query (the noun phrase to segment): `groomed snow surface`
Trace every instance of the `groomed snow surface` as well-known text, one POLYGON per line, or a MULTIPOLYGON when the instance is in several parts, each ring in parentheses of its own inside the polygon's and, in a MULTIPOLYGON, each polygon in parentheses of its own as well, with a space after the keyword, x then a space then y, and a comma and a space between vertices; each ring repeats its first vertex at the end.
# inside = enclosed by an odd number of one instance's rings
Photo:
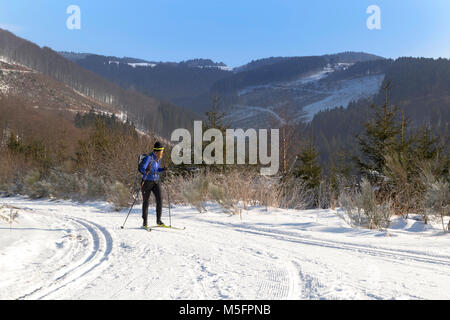
MULTIPOLYGON (((219 207, 209 204, 207 213, 200 214, 194 208, 181 206, 171 209, 173 225, 186 227, 186 230, 160 229, 148 232, 140 228, 142 222, 140 206, 134 208, 124 229, 120 229, 128 210, 115 212, 109 204, 101 202, 79 204, 71 201, 30 200, 18 197, 14 198, 0 198, 0 205, 9 207, 0 210, 0 268, 0 299, 282 299, 450 299, 450 236, 441 231, 438 224, 424 225, 416 215, 407 220, 396 218, 388 232, 349 228, 334 210, 319 210, 297 211, 255 207, 236 216, 230 216, 222 212, 219 207), (7 221, 14 212, 18 214, 12 224, 7 221)), ((163 208, 163 221, 169 223, 167 208, 163 208)), ((150 211, 150 221, 155 222, 154 211, 150 211)))

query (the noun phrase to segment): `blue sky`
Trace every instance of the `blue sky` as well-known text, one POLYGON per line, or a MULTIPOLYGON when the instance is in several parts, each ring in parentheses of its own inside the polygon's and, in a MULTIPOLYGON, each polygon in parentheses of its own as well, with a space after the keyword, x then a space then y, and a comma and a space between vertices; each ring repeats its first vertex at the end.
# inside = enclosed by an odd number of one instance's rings
POLYGON ((158 61, 179 61, 195 58, 208 58, 235 67, 256 59, 274 56, 318 55, 346 51, 363 51, 391 58, 402 56, 450 58, 450 0, 280 0, 130 0, 126 1, 110 0, 0 0, 0 28, 6 28, 21 37, 43 46, 58 50, 95 53, 122 57, 126 56, 158 61), (81 10, 81 30, 70 30, 65 26, 69 15, 65 12, 69 5, 78 5, 81 10), (369 5, 378 5, 381 10, 381 30, 369 30, 365 24, 369 16, 366 11, 369 5))

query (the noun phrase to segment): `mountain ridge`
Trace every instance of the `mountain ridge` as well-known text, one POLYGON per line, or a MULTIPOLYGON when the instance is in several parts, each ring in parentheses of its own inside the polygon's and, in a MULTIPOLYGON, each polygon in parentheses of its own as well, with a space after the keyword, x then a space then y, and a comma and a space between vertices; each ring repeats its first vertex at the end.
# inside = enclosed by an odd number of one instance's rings
MULTIPOLYGON (((302 72, 311 71, 305 64, 309 60, 322 61, 315 68, 323 67, 330 63, 340 63, 379 60, 384 58, 363 52, 343 52, 341 53, 307 57, 284 57, 263 59, 264 63, 260 65, 254 61, 249 63, 247 68, 242 67, 231 69, 223 63, 201 58, 178 62, 158 62, 135 58, 123 58, 90 54, 78 54, 68 53, 77 64, 98 74, 126 89, 131 88, 147 95, 170 101, 175 104, 192 110, 196 112, 203 113, 212 107, 212 98, 216 92, 225 96, 229 94, 225 91, 239 89, 257 84, 272 83, 274 76, 278 73, 277 81, 287 81, 299 76, 302 72)), ((223 103, 229 103, 229 97, 224 97, 223 103)))
POLYGON ((0 56, 10 61, 25 66, 50 77, 70 87, 80 93, 127 114, 128 118, 138 126, 157 133, 163 136, 168 136, 175 129, 181 127, 188 128, 192 127, 192 120, 198 116, 191 111, 179 107, 170 102, 162 101, 135 91, 126 90, 95 73, 80 66, 76 63, 65 58, 48 47, 40 47, 29 41, 21 38, 6 30, 0 29, 0 56))

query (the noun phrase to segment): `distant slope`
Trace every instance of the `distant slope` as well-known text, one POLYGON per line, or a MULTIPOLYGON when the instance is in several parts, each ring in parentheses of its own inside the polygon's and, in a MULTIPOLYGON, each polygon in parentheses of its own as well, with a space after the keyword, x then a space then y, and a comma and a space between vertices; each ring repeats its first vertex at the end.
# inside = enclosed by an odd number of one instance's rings
POLYGON ((213 91, 217 91, 223 94, 236 92, 237 90, 252 86, 262 85, 282 81, 287 81, 294 80, 295 78, 312 71, 324 68, 328 62, 324 57, 294 57, 292 58, 283 59, 277 62, 263 65, 259 67, 239 72, 214 84, 212 88, 213 91))
POLYGON ((199 59, 184 61, 179 63, 171 62, 159 62, 149 61, 133 58, 121 58, 91 54, 87 55, 83 54, 78 55, 63 53, 67 56, 70 57, 79 65, 111 81, 125 89, 132 89, 148 96, 155 97, 159 99, 169 101, 177 105, 195 110, 203 110, 211 101, 209 97, 203 100, 202 96, 208 96, 211 86, 216 82, 232 74, 231 70, 225 64, 213 62, 209 59, 199 59))
MULTIPOLYGON (((217 92, 221 99, 221 107, 227 110, 237 103, 235 96, 239 92, 255 87, 273 83, 294 81, 303 76, 326 69, 330 65, 349 65, 360 62, 380 60, 384 58, 361 52, 346 52, 329 55, 310 57, 282 57, 261 59, 235 69, 229 68, 225 64, 214 62, 209 59, 195 59, 178 63, 148 61, 135 58, 122 58, 81 53, 81 54, 62 52, 62 54, 75 62, 84 68, 94 72, 126 89, 135 90, 146 95, 169 101, 183 107, 189 108, 202 114, 211 107, 212 96, 217 92)), ((262 107, 258 102, 255 106, 262 107)))
MULTIPOLYGON (((326 59, 331 63, 353 63, 365 61, 370 61, 384 59, 384 58, 379 56, 367 53, 361 52, 342 52, 342 53, 323 55, 325 56, 321 56, 326 59)), ((258 59, 251 62, 242 66, 235 68, 234 71, 237 72, 246 71, 256 69, 260 67, 269 65, 287 60, 294 57, 269 57, 271 58, 258 59)))
MULTIPOLYGON (((158 62, 152 62, 141 59, 126 57, 121 58, 115 57, 107 57, 105 56, 109 62, 114 63, 126 63, 124 64, 142 63, 155 64, 158 62)), ((80 53, 61 51, 62 52, 57 52, 65 58, 71 60, 75 62, 85 59, 90 56, 95 55, 90 53, 80 53)))
POLYGON ((327 59, 328 59, 330 63, 352 63, 372 61, 380 60, 384 60, 385 58, 381 56, 376 55, 364 52, 360 52, 346 51, 347 52, 343 52, 334 54, 329 54, 322 56, 327 59))
POLYGON ((46 75, 40 73, 26 67, 21 66, 0 61, 0 94, 9 97, 17 97, 27 105, 35 109, 54 111, 65 111, 70 113, 81 112, 88 112, 91 108, 101 111, 116 113, 116 110, 107 104, 99 102, 89 97, 84 95, 46 75))
POLYGON ((369 54, 348 52, 343 54, 327 55, 318 57, 284 58, 277 62, 266 63, 262 66, 237 73, 230 78, 224 79, 215 85, 226 106, 227 120, 231 126, 247 127, 276 127, 283 123, 280 119, 298 122, 311 120, 318 111, 341 106, 346 107, 350 102, 364 98, 369 98, 377 94, 383 80, 385 72, 391 61, 369 54))
POLYGON ((51 49, 46 47, 42 48, 30 42, 20 38, 5 30, 0 29, 0 55, 10 62, 14 62, 25 66, 57 80, 86 96, 91 98, 100 103, 106 104, 118 110, 128 114, 129 118, 139 126, 164 136, 168 136, 177 127, 190 128, 196 115, 189 111, 178 107, 171 103, 161 101, 134 91, 125 90, 94 73, 81 67, 72 61, 66 59, 51 49))

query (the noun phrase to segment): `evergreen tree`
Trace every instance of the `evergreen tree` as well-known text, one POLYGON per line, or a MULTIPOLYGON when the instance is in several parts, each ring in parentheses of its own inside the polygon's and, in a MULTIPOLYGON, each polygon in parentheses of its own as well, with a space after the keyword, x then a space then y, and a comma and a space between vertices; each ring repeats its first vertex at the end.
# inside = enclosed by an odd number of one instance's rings
POLYGON ((373 104, 371 106, 375 113, 373 118, 365 123, 365 135, 357 137, 363 157, 362 159, 358 159, 358 165, 362 173, 367 175, 370 178, 377 180, 377 176, 382 173, 386 163, 385 156, 389 153, 400 148, 398 138, 402 132, 402 128, 398 124, 396 119, 397 111, 397 107, 393 106, 394 107, 389 106, 389 99, 388 97, 390 84, 388 82, 385 87, 386 95, 385 103, 381 107, 373 104))
POLYGON ((300 160, 300 164, 296 166, 293 172, 295 176, 301 178, 305 182, 308 189, 314 189, 318 188, 320 184, 320 180, 322 169, 318 162, 319 152, 315 148, 311 141, 306 148, 301 152, 298 158, 300 160))
POLYGON ((217 97, 217 93, 216 93, 213 98, 213 108, 205 113, 207 118, 206 122, 203 122, 203 132, 211 128, 213 128, 217 129, 221 131, 224 136, 227 128, 224 124, 223 120, 225 116, 225 112, 220 112, 217 110, 218 106, 219 98, 217 97))
MULTIPOLYGON (((223 142, 223 146, 222 153, 225 160, 226 154, 226 145, 225 140, 227 127, 223 121, 226 113, 218 111, 218 105, 219 99, 216 92, 213 99, 213 108, 205 113, 207 118, 205 122, 203 122, 202 128, 203 134, 209 129, 215 129, 219 130, 222 134, 223 142)), ((215 164, 213 165, 209 165, 210 168, 214 170, 220 168, 223 170, 225 169, 225 165, 219 165, 215 164)), ((204 141, 202 147, 203 151, 207 145, 212 142, 204 141)), ((212 152, 212 156, 215 157, 215 152, 212 152)))
POLYGON ((414 158, 422 160, 427 160, 434 159, 437 155, 442 153, 442 148, 439 144, 439 140, 438 137, 434 136, 431 130, 426 126, 422 126, 417 132, 414 138, 414 149, 413 147, 414 154, 414 158))

